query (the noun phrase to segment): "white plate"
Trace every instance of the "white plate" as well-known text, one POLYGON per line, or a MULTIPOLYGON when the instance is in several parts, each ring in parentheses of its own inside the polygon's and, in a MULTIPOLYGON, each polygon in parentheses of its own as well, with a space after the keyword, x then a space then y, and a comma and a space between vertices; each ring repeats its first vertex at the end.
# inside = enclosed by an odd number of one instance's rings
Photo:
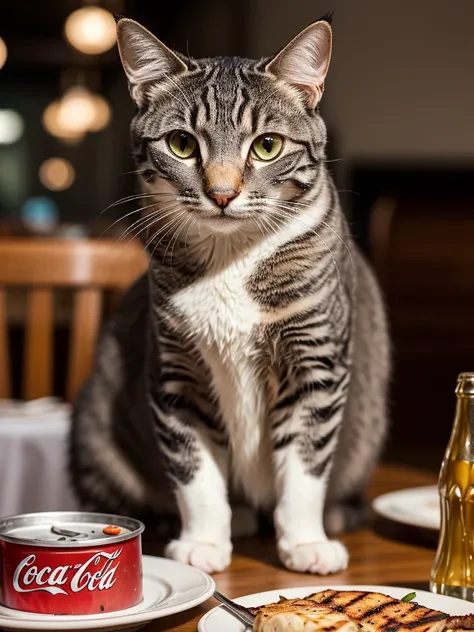
POLYGON ((117 612, 83 616, 47 615, 32 614, 9 609, 0 606, 0 629, 11 630, 33 630, 37 631, 52 630, 105 630, 138 629, 154 619, 161 618, 195 607, 210 597, 216 588, 213 579, 196 568, 158 557, 143 556, 143 601, 138 606, 117 612))
MULTIPOLYGON (((416 592, 416 600, 420 605, 439 610, 451 615, 464 615, 474 613, 474 604, 463 600, 434 594, 429 592, 406 588, 382 586, 349 585, 331 586, 319 585, 310 587, 281 589, 250 595, 234 600, 238 603, 247 607, 253 607, 279 601, 280 595, 289 598, 303 598, 316 592, 331 588, 339 590, 347 590, 380 592, 399 599, 411 592, 416 592)), ((198 624, 198 632, 245 632, 245 626, 239 622, 220 605, 202 617, 198 624)))
POLYGON ((378 513, 386 518, 408 525, 423 528, 435 530, 439 530, 440 524, 440 512, 438 491, 436 486, 426 486, 401 490, 385 494, 380 496, 373 501, 373 509, 378 513))

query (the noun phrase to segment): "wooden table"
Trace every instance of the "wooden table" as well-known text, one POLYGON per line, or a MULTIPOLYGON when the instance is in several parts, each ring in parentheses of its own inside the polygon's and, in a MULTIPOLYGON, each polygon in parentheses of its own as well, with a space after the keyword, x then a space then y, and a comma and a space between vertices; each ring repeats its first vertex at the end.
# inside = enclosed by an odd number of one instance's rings
MULTIPOLYGON (((336 584, 371 584, 394 585, 426 589, 436 544, 434 534, 416 534, 405 529, 387 530, 387 525, 381 523, 341 538, 351 553, 349 568, 344 572, 327 577, 293 573, 282 568, 277 558, 274 541, 250 539, 239 541, 235 545, 232 565, 224 572, 213 576, 219 591, 232 598, 255 592, 289 587, 336 584)), ((436 478, 432 474, 391 466, 384 466, 377 470, 370 487, 370 494, 372 498, 382 493, 403 488, 436 483, 436 478)), ((199 618, 208 610, 215 606, 216 602, 211 599, 199 607, 175 616, 155 621, 147 626, 146 632, 195 632, 199 618)))

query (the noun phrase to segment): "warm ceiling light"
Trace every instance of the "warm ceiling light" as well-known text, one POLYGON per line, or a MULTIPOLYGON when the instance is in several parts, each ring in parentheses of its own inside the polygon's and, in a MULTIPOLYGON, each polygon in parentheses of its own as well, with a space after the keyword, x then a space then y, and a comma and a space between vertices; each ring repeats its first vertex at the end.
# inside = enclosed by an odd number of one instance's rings
POLYGON ((39 170, 39 178, 43 185, 50 190, 55 191, 61 191, 65 190, 71 186, 75 179, 75 171, 70 162, 62 158, 51 158, 42 163, 39 170))
POLYGON ((73 143, 82 140, 84 133, 82 132, 77 132, 61 127, 58 116, 60 105, 60 101, 54 101, 46 108, 43 114, 42 121, 44 127, 48 133, 64 141, 73 143))
POLYGON ((19 140, 23 133, 24 127, 24 123, 22 118, 15 110, 4 109, 6 110, 0 110, 0 144, 12 144, 19 140))
POLYGON ((112 14, 108 11, 99 7, 93 6, 87 6, 79 9, 70 14, 65 23, 65 34, 67 39, 71 45, 80 51, 87 54, 101 54, 113 47, 116 41, 116 28, 115 21, 112 14))
POLYGON ((90 131, 96 132, 101 130, 105 128, 109 123, 111 119, 112 114, 110 106, 106 100, 99 95, 95 94, 91 95, 93 102, 95 113, 94 119, 92 123, 89 128, 90 131))
POLYGON ((94 123, 96 115, 96 111, 94 101, 90 92, 84 88, 77 86, 68 90, 60 102, 58 113, 58 124, 63 129, 75 133, 83 133, 88 131, 94 123))
POLYGON ((7 49, 7 47, 3 39, 0 36, 0 69, 3 67, 7 59, 8 54, 7 49))
POLYGON ((60 100, 52 102, 43 113, 43 125, 50 134, 64 141, 73 143, 82 139, 87 132, 97 132, 107 126, 111 119, 112 113, 109 103, 101 96, 91 92, 80 86, 76 86, 69 89, 60 100))

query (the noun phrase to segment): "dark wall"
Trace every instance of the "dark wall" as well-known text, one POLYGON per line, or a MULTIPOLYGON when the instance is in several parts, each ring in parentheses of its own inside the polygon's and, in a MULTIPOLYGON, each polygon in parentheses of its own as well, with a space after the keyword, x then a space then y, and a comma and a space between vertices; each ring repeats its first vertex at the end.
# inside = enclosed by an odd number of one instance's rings
POLYGON ((373 261, 382 284, 391 325, 393 366, 390 413, 391 427, 386 454, 388 459, 438 471, 453 424, 455 404, 454 392, 457 374, 474 368, 474 337, 471 332, 474 319, 474 194, 472 189, 474 167, 449 165, 423 166, 405 162, 394 164, 362 164, 353 170, 352 187, 359 192, 354 203, 353 231, 362 247, 373 261))

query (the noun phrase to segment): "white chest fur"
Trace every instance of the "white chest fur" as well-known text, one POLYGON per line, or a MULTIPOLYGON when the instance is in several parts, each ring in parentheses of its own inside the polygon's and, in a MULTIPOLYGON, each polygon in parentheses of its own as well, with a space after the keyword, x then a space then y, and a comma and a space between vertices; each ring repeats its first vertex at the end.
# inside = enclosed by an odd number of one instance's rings
POLYGON ((271 481, 270 464, 270 443, 267 430, 267 409, 265 376, 257 372, 257 351, 252 340, 252 331, 262 321, 259 307, 246 290, 245 284, 254 262, 244 260, 227 266, 216 274, 207 276, 175 296, 174 303, 186 320, 186 328, 191 332, 211 372, 214 390, 218 398, 222 415, 229 437, 231 452, 231 476, 255 502, 271 496, 270 489, 256 489, 264 486, 264 479, 271 481), (254 484, 256 480, 262 480, 262 486, 254 484))

